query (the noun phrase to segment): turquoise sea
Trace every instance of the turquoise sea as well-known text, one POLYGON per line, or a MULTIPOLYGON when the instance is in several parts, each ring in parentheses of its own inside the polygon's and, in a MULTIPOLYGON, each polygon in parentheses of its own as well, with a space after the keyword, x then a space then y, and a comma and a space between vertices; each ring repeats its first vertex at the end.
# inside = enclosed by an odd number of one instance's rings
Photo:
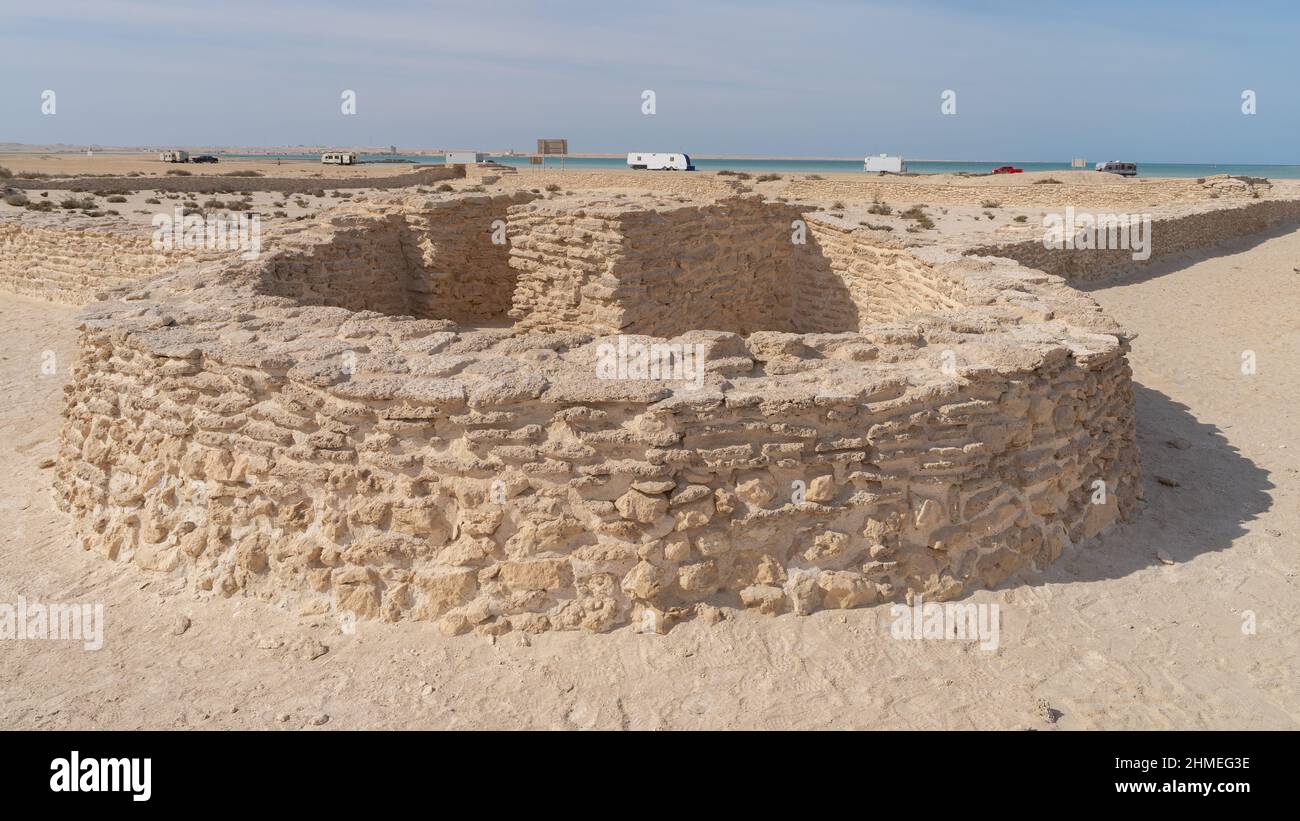
MULTIPOLYGON (((706 171, 729 170, 753 173, 825 174, 830 173, 863 173, 863 160, 767 159, 692 159, 696 169, 706 171)), ((1278 179, 1300 179, 1300 165, 1224 164, 1149 163, 1138 160, 1139 177, 1201 177, 1223 174, 1245 175, 1278 179)), ((1028 171, 1055 171, 1068 172, 1073 170, 1069 162, 1019 162, 1012 160, 983 162, 927 161, 907 160, 908 171, 923 174, 952 173, 986 173, 1000 166, 1013 165, 1028 171)), ((627 169, 624 158, 587 158, 569 157, 564 160, 564 167, 570 169, 627 169)), ((442 163, 441 156, 428 156, 379 154, 361 156, 361 162, 442 163)), ((223 156, 266 159, 317 160, 317 155, 291 154, 229 154, 223 156)), ((527 156, 489 156, 493 161, 528 169, 529 161, 527 156)), ((547 168, 560 167, 559 158, 547 158, 547 168)), ((1095 161, 1090 159, 1088 168, 1095 167, 1095 161)))

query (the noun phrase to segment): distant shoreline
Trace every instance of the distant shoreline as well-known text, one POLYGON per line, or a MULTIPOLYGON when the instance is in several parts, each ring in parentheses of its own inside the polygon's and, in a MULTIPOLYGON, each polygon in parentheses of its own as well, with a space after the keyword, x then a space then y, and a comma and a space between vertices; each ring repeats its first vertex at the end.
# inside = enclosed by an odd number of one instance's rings
MULTIPOLYGON (((9 165, 14 172, 46 171, 65 177, 74 167, 86 169, 134 163, 136 171, 157 171, 158 149, 116 148, 81 150, 68 146, 11 146, 0 145, 0 166, 9 165)), ((825 178, 872 175, 863 168, 863 158, 782 158, 691 154, 695 171, 772 179, 774 174, 825 178)), ((1069 160, 1054 162, 996 161, 933 161, 905 157, 908 176, 989 176, 1002 166, 1012 166, 1031 175, 1036 172, 1059 181, 1081 173, 1094 173, 1095 161, 1076 169, 1069 160)), ((1225 175, 1300 180, 1300 165, 1158 163, 1137 161, 1138 175, 1142 179, 1197 178, 1225 175)), ((193 156, 208 153, 220 157, 224 170, 265 166, 309 174, 320 167, 320 151, 306 146, 277 151, 206 147, 185 149, 193 156)), ((545 164, 532 164, 529 155, 480 152, 490 161, 528 173, 537 170, 579 172, 629 173, 624 154, 586 153, 547 157, 545 164)), ((398 153, 357 151, 358 162, 352 173, 385 168, 394 173, 401 168, 444 165, 443 152, 398 153)))
MULTIPOLYGON (((0 153, 65 155, 84 154, 88 149, 98 154, 150 154, 168 148, 176 148, 194 153, 217 153, 232 156, 258 156, 291 158, 295 155, 309 155, 331 150, 356 152, 371 157, 426 157, 440 160, 447 152, 461 149, 399 149, 395 155, 380 147, 288 146, 279 147, 209 146, 176 145, 145 147, 51 145, 47 146, 10 143, 2 143, 0 153)), ((868 154, 846 156, 824 155, 760 155, 704 153, 689 152, 693 159, 715 161, 790 162, 861 162, 868 154)), ((1071 160, 981 159, 953 159, 916 157, 903 153, 906 162, 954 164, 980 164, 1068 165, 1071 160)), ((1300 159, 1295 162, 1170 161, 1132 160, 1140 165, 1221 166, 1300 167, 1300 159)), ((623 159, 627 152, 616 153, 584 152, 565 155, 570 159, 623 159)), ((479 151, 487 155, 498 158, 527 158, 531 152, 517 152, 512 155, 498 151, 479 151)), ((1089 159, 1086 168, 1092 168, 1098 160, 1089 159)))

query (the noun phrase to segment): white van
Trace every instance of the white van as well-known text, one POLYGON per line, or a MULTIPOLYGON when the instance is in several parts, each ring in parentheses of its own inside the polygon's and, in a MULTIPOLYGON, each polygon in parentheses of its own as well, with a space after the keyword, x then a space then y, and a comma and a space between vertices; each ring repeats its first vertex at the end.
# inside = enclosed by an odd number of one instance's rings
POLYGON ((326 152, 321 155, 321 163, 327 164, 351 165, 357 163, 357 154, 354 152, 326 152))
POLYGON ((480 152, 466 151, 449 151, 445 153, 445 164, 451 165, 456 164, 474 165, 483 163, 486 159, 486 155, 480 152))
POLYGON ((179 150, 168 150, 160 153, 159 158, 162 162, 183 163, 188 162, 189 158, 188 152, 179 150))
POLYGON ((627 158, 627 165, 634 170, 669 170, 692 171, 696 170, 688 154, 664 153, 628 153, 627 158))
POLYGON ((1136 176, 1138 172, 1136 164, 1113 161, 1106 161, 1108 162, 1097 163, 1095 169, 1098 171, 1118 174, 1125 177, 1136 176))
POLYGON ((864 157, 864 170, 868 172, 906 173, 906 164, 902 156, 891 156, 883 153, 878 155, 864 157))

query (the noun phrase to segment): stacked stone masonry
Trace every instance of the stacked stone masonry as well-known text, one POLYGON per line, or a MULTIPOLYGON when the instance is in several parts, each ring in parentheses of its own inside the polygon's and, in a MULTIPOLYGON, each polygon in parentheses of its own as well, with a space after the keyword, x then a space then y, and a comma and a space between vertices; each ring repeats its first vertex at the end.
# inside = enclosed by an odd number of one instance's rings
POLYGON ((10 219, 0 222, 0 290, 57 303, 80 305, 92 301, 98 292, 160 274, 197 255, 184 251, 162 251, 153 247, 151 234, 78 225, 59 225, 52 221, 10 219))
POLYGON ((944 600, 1046 564, 1132 510, 1139 482, 1127 337, 1093 302, 1058 278, 1002 260, 969 258, 936 249, 909 250, 871 233, 752 196, 705 201, 623 197, 538 199, 519 194, 376 198, 350 203, 269 241, 260 260, 196 263, 117 291, 85 311, 63 424, 56 490, 85 548, 183 578, 200 594, 251 596, 313 613, 348 612, 364 618, 432 620, 447 632, 636 627, 660 630, 709 606, 802 613, 924 596, 944 600), (622 333, 622 342, 699 347, 706 365, 701 380, 598 379, 597 362, 622 333), (791 242, 794 220, 807 221, 807 242, 791 242), (506 222, 506 245, 493 238, 497 219, 506 222))
POLYGON ((1292 226, 1300 222, 1300 200, 1264 200, 1228 208, 1201 208, 1192 212, 1154 218, 1149 229, 1151 243, 1149 259, 1136 263, 1131 249, 1117 248, 1073 249, 1066 253, 1046 247, 1041 239, 1020 242, 977 246, 964 252, 974 256, 999 256, 1013 259, 1024 265, 1060 276, 1071 282, 1092 282, 1150 264, 1161 259, 1218 245, 1245 236, 1258 235, 1283 225, 1292 226))

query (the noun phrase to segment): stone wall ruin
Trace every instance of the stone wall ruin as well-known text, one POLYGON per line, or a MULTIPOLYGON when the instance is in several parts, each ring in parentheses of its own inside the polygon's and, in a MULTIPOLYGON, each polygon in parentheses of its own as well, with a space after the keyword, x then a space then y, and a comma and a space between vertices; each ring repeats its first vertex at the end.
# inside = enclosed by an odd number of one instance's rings
POLYGON ((753 196, 694 202, 641 196, 535 198, 522 194, 375 198, 349 203, 269 242, 261 259, 189 267, 121 289, 86 310, 67 398, 56 490, 84 547, 151 570, 183 576, 199 594, 251 596, 313 613, 349 612, 366 619, 430 619, 446 632, 636 627, 661 630, 708 607, 733 606, 774 613, 867 605, 916 595, 945 600, 1043 565, 1132 511, 1138 480, 1127 336, 1090 301, 1055 277, 998 260, 911 249, 820 215, 801 215, 753 196), (596 379, 596 358, 620 334, 624 341, 698 346, 706 365, 701 381, 596 379), (791 248, 791 221, 808 220, 809 242, 791 248), (505 220, 507 245, 492 243, 492 221, 505 220), (1109 490, 1105 504, 1092 504, 1096 481, 1109 490))

